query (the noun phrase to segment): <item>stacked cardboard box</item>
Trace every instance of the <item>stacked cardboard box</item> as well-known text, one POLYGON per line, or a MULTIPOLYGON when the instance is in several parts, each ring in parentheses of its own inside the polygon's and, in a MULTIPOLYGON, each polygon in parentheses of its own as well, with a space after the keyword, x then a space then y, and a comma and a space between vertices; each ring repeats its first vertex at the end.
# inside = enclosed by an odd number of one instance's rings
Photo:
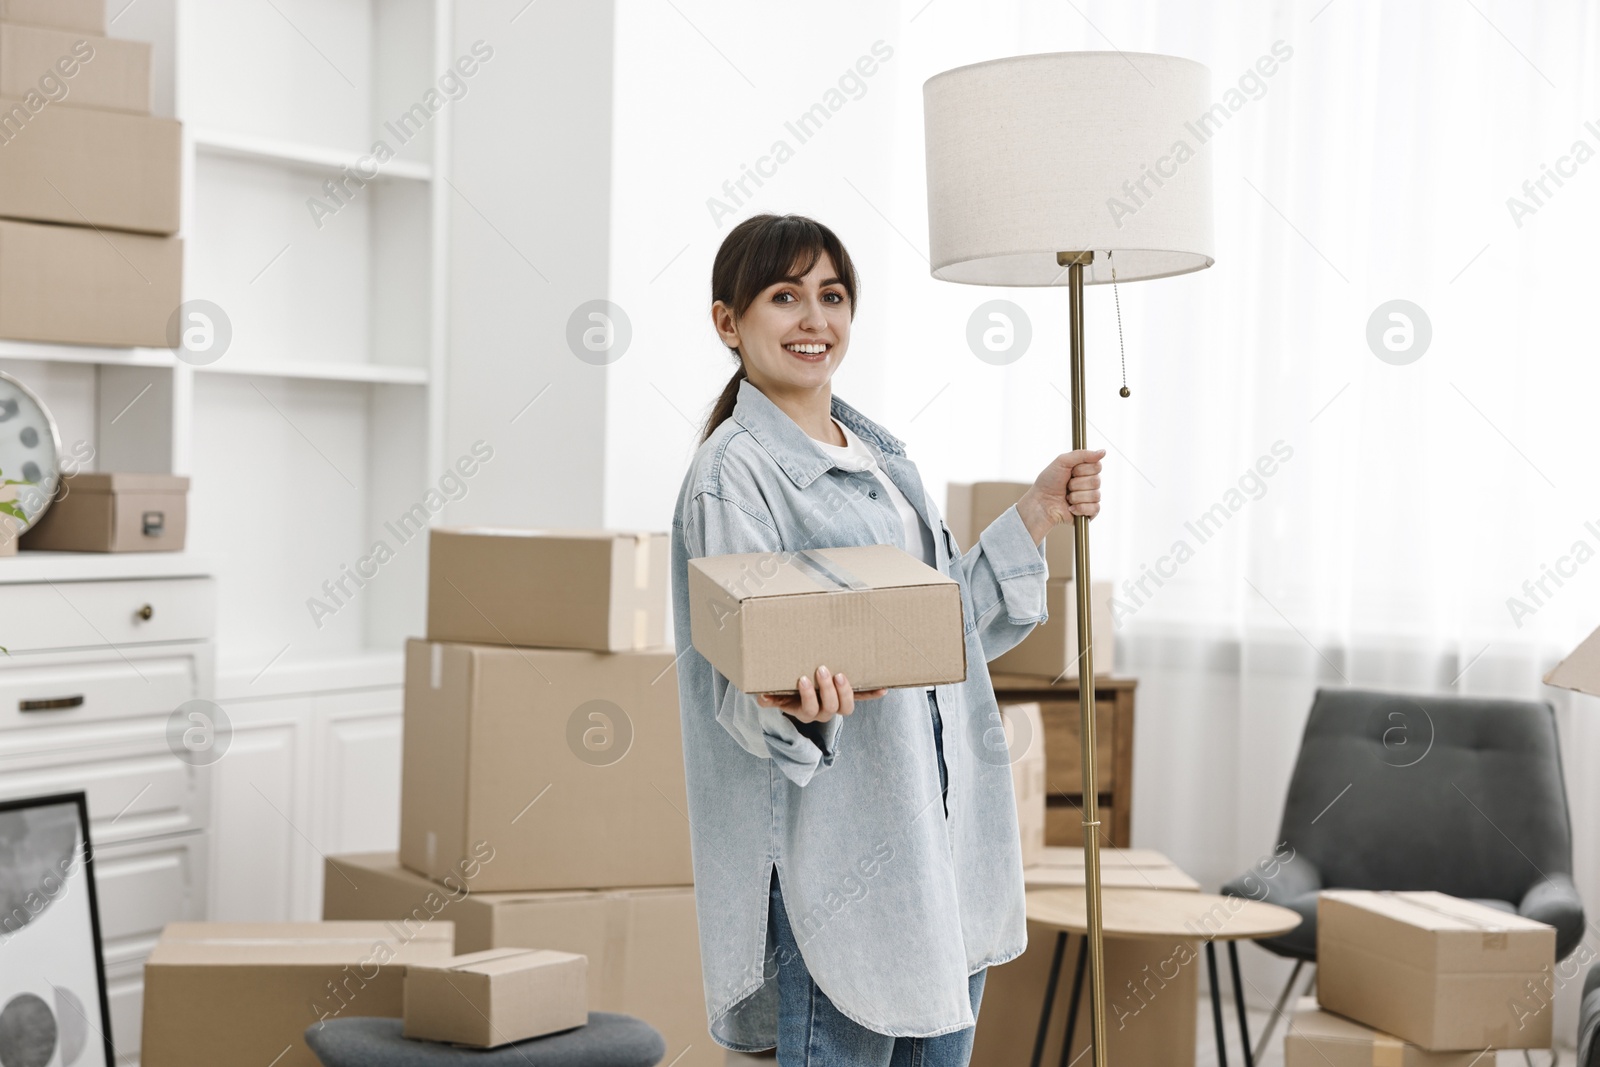
POLYGON ((431 531, 427 636, 406 645, 400 853, 329 858, 323 918, 426 922, 443 911, 456 924, 458 954, 513 947, 580 953, 587 957, 588 1008, 637 1015, 661 1031, 682 1066, 721 1064, 722 1051, 708 1035, 699 954, 674 651, 666 642, 668 538, 661 533, 444 528, 431 531))
POLYGON ((1021 844, 1022 862, 1025 868, 1042 862, 1046 851, 1046 781, 1045 736, 1040 704, 1034 702, 1003 705, 999 708, 1012 760, 1011 766, 1021 844))
MULTIPOLYGON (((1048 576, 1046 594, 1048 618, 1015 647, 989 663, 990 672, 1042 677, 1047 679, 1076 678, 1079 674, 1078 632, 1073 562, 1074 538, 1071 524, 1060 524, 1047 533, 1043 545, 1048 576)), ((947 494, 946 521, 961 551, 969 551, 987 527, 1021 499, 1031 486, 1016 482, 950 483, 947 494)), ((1091 581, 1091 628, 1095 674, 1111 674, 1114 630, 1110 607, 1114 587, 1111 582, 1091 581)))
POLYGON ((1337 1014, 1319 1009, 1315 997, 1302 997, 1290 1017, 1285 1038, 1284 1067, 1448 1067, 1483 1067, 1494 1060, 1493 1052, 1487 1055, 1482 1051, 1430 1051, 1337 1014))
POLYGON ((178 231, 182 129, 176 120, 151 116, 150 44, 106 38, 105 0, 9 0, 0 9, 0 336, 13 339, 130 346, 171 346, 167 327, 182 298, 182 246, 178 231))
POLYGON ((167 924, 145 963, 141 1063, 166 1067, 215 1067, 220 1064, 271 1063, 278 1067, 318 1067, 319 1061, 302 1039, 307 1029, 333 1018, 371 1016, 400 1017, 406 966, 451 957, 454 931, 449 920, 409 929, 383 922, 262 923, 176 922, 167 924))
MULTIPOLYGON (((1435 892, 1407 891, 1325 890, 1319 895, 1317 941, 1317 1001, 1322 1009, 1374 1030, 1377 1036, 1363 1039, 1374 1063, 1381 1049, 1393 1064, 1452 1064, 1458 1060, 1426 1054, 1457 1052, 1477 1054, 1487 1049, 1550 1048, 1553 1010, 1547 993, 1555 962, 1555 928, 1501 909, 1435 892)), ((1333 1035, 1315 1021, 1297 1038, 1315 1053, 1330 1054, 1339 1042, 1354 1040, 1348 1027, 1333 1035)), ((1305 1055, 1289 1063, 1314 1061, 1305 1055)))

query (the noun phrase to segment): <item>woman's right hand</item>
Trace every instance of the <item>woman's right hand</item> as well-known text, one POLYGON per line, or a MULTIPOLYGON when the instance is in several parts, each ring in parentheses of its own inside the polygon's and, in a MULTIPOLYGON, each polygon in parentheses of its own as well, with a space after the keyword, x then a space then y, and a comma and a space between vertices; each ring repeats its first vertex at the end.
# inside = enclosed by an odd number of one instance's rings
POLYGON ((832 675, 824 665, 817 668, 815 683, 811 678, 802 676, 797 679, 797 691, 793 693, 757 695, 757 702, 763 706, 777 707, 800 722, 827 722, 836 715, 848 715, 853 712, 855 699, 875 699, 886 695, 886 687, 856 692, 844 675, 832 675))

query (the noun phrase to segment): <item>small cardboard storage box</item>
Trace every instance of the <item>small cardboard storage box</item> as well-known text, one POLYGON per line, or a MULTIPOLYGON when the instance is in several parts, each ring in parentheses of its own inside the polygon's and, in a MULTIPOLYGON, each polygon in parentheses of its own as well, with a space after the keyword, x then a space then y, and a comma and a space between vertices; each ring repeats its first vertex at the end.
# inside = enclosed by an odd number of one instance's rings
POLYGON ((959 682, 967 676, 960 584, 894 545, 872 545, 700 557, 687 561, 692 645, 738 689, 747 694, 795 692, 799 676, 813 677, 819 665, 846 676, 855 690, 959 682))
POLYGON ((1524 982, 1541 983, 1543 975, 1554 967, 1555 928, 1484 905, 1434 892, 1326 890, 1319 895, 1317 935, 1317 997, 1322 1007, 1429 1050, 1550 1048, 1552 1028, 1548 1003, 1528 998, 1524 982))
POLYGON ((1284 1043, 1284 1067, 1475 1067, 1492 1067, 1494 1055, 1483 1056, 1482 1051, 1429 1051, 1336 1014, 1319 1010, 1315 997, 1302 997, 1289 1020, 1284 1043))
MULTIPOLYGON (((179 224, 181 153, 181 123, 171 119, 80 107, 47 106, 34 113, 7 93, 0 105, 0 217, 164 235, 175 233, 179 224)), ((141 265, 123 268, 142 286, 141 265)))
POLYGON ((492 1048, 588 1024, 586 956, 552 950, 507 947, 483 950, 433 962, 408 965, 404 980, 403 1036, 482 1048, 492 1048))
MULTIPOLYGON (((1072 580, 1059 581, 1051 577, 1046 583, 1046 609, 1049 617, 1037 626, 1018 645, 990 662, 991 673, 1004 673, 1053 678, 1077 678, 1079 674, 1076 587, 1072 580)), ((1113 582, 1092 581, 1091 586, 1092 658, 1096 675, 1106 675, 1112 672, 1114 633, 1110 604, 1113 593, 1113 582)))
MULTIPOLYGON (((949 483, 944 518, 961 551, 970 550, 984 530, 1005 511, 1017 503, 1031 487, 1027 482, 986 481, 970 483, 949 483)), ((1066 581, 1073 577, 1074 555, 1074 528, 1072 523, 1063 523, 1047 532, 1043 544, 1044 554, 1049 580, 1066 581)))
POLYGON ((99 36, 106 34, 107 25, 104 0, 0 0, 0 21, 47 27, 54 27, 99 36))
MULTIPOLYGON (((168 321, 182 300, 182 239, 125 233, 76 226, 48 225, 0 220, 0 337, 19 340, 122 346, 170 347, 167 334, 168 321)), ((0 162, 10 151, 0 146, 0 162)))
POLYGON ((30 92, 44 94, 39 82, 48 73, 55 81, 44 87, 59 95, 46 106, 62 105, 149 114, 151 99, 150 43, 109 38, 56 28, 0 22, 0 96, 24 101, 30 92))
POLYGON ((689 884, 693 881, 677 683, 672 650, 617 653, 411 641, 406 646, 401 807, 401 860, 408 868, 437 879, 446 877, 480 840, 489 842, 497 856, 478 878, 479 889, 522 890, 689 884))
POLYGON ((65 494, 53 502, 21 539, 25 550, 120 552, 182 550, 185 542, 188 477, 179 475, 111 472, 81 472, 64 478, 65 494))
POLYGON ((663 1033, 669 1049, 665 1062, 680 1067, 723 1067, 724 1052, 709 1036, 693 885, 595 891, 480 892, 478 882, 503 857, 489 852, 454 874, 447 885, 437 884, 401 867, 394 852, 330 856, 325 865, 323 916, 327 919, 387 919, 401 932, 444 919, 454 921, 457 952, 464 953, 505 946, 543 948, 586 955, 589 1010, 621 1012, 639 1017, 663 1033))
POLYGON ((1024 868, 1040 862, 1044 858, 1046 793, 1043 719, 1039 703, 1002 704, 999 709, 1005 727, 1012 760, 1011 765, 1018 824, 1021 836, 1021 857, 1024 868))
POLYGON ((430 534, 427 633, 429 640, 611 651, 658 648, 666 644, 669 539, 665 533, 460 527, 433 529, 430 534))
POLYGON ((403 975, 407 964, 441 960, 453 955, 454 930, 448 920, 403 931, 387 921, 260 923, 176 922, 167 924, 144 966, 141 1063, 166 1067, 216 1067, 221 1064, 271 1063, 278 1067, 319 1067, 319 1061, 302 1040, 306 1028, 326 1019, 359 1016, 402 1017, 403 975))

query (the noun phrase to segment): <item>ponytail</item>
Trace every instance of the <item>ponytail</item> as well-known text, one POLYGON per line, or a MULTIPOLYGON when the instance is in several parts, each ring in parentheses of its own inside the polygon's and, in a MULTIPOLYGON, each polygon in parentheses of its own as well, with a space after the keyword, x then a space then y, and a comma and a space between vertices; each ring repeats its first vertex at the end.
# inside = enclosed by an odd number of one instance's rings
POLYGON ((723 389, 713 407, 710 415, 704 427, 700 443, 704 443, 721 423, 731 416, 736 403, 741 384, 748 376, 742 357, 737 369, 723 389))

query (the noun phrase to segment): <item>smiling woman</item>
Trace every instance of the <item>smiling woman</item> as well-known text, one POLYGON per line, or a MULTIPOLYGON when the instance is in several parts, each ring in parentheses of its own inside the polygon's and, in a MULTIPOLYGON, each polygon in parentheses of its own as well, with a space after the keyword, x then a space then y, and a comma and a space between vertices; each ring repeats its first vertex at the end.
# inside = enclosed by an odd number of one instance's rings
POLYGON ((748 1052, 777 1047, 781 1063, 884 1067, 905 1057, 930 1067, 960 1067, 968 1062, 987 968, 1020 955, 1026 945, 1021 852, 1008 749, 987 665, 1047 618, 1042 540, 1055 523, 1099 511, 1099 451, 1056 456, 1025 495, 960 551, 899 439, 831 391, 831 379, 847 354, 860 283, 848 253, 835 233, 809 217, 764 215, 748 218, 730 232, 713 262, 711 322, 738 367, 714 405, 678 497, 672 537, 672 577, 679 694, 703 975, 711 1036, 725 1048, 748 1052), (708 556, 894 544, 961 586, 966 677, 956 683, 859 691, 823 663, 785 694, 745 694, 706 661, 692 643, 688 561, 708 556), (845 907, 840 885, 861 887, 845 907))

